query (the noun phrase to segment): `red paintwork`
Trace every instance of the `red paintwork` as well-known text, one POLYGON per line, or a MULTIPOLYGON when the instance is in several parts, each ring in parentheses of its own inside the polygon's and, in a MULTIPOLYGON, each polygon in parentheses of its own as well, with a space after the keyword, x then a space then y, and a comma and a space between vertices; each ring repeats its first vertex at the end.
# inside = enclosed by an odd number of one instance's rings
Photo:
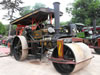
POLYGON ((72 42, 83 42, 83 39, 81 38, 72 38, 72 42))
POLYGON ((98 47, 100 47, 100 38, 98 38, 98 47))
POLYGON ((16 35, 22 35, 23 29, 24 27, 25 29, 25 25, 17 25, 16 31, 16 35))
MULTIPOLYGON (((85 30, 84 27, 82 30, 83 32, 87 30, 88 29, 94 31, 92 30, 94 30, 93 27, 89 27, 89 29, 88 26, 85 30)), ((97 25, 96 30, 100 30, 100 26, 98 26, 97 25)))
POLYGON ((51 60, 51 61, 56 63, 67 64, 76 64, 76 62, 72 60, 66 60, 62 58, 56 58, 52 57, 47 59, 51 60))

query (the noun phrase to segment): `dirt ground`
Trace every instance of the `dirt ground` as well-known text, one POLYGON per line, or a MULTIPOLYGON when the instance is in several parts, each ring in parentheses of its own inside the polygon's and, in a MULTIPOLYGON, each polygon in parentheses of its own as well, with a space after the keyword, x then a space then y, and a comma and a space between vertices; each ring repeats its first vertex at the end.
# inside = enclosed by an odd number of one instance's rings
MULTIPOLYGON (((28 59, 22 62, 16 61, 13 57, 9 56, 7 57, 0 57, 0 75, 61 75, 61 74, 57 72, 50 61, 48 63, 48 60, 42 60, 40 63, 39 60, 32 60, 28 59)), ((72 75, 100 75, 100 55, 94 54, 95 57, 94 57, 89 65, 83 69, 75 73, 71 74, 72 75)))
MULTIPOLYGON (((32 59, 35 57, 31 57, 33 56, 27 58, 27 60, 23 61, 20 62, 15 60, 14 57, 9 56, 3 57, 1 57, 1 56, 6 54, 6 56, 8 52, 9 54, 9 48, 1 46, 0 47, 0 56, 1 54, 0 59, 0 75, 61 75, 61 74, 57 72, 50 61, 47 61, 49 60, 45 58, 41 61, 41 63, 39 59, 32 59)), ((100 68, 100 55, 94 54, 93 53, 94 57, 91 61, 91 62, 88 66, 81 70, 75 73, 70 74, 72 75, 100 75, 100 70, 99 72, 100 68)), ((93 51, 91 52, 94 52, 94 50, 92 49, 93 51)))

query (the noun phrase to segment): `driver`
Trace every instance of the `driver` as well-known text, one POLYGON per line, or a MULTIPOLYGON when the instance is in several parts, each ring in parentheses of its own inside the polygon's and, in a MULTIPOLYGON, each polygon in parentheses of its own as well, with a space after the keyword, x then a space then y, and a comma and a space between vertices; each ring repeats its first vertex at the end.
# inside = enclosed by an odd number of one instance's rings
POLYGON ((44 27, 44 25, 42 24, 40 24, 38 25, 36 30, 43 29, 44 27))

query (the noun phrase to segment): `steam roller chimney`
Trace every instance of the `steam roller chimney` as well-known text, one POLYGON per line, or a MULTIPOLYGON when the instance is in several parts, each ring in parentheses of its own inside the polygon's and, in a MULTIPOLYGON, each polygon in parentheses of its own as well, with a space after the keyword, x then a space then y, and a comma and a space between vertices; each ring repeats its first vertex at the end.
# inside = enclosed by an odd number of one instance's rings
POLYGON ((60 18, 59 20, 60 14, 59 7, 60 3, 59 2, 55 2, 53 3, 54 7, 54 13, 55 21, 55 25, 56 33, 58 34, 59 33, 60 23, 60 18))

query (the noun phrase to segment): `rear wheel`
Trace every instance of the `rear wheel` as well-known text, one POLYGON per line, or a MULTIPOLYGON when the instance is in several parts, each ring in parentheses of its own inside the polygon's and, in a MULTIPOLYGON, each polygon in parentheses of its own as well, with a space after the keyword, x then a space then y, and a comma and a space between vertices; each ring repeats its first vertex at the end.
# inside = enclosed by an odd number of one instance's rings
MULTIPOLYGON (((76 65, 70 64, 62 64, 53 62, 53 64, 56 70, 62 74, 68 74, 72 72, 75 66, 76 65)), ((67 60, 74 60, 75 62, 75 58, 73 53, 70 48, 66 47, 64 47, 64 59, 67 60)), ((52 57, 58 58, 58 52, 57 47, 53 52, 52 57)))
MULTIPOLYGON (((100 49, 94 49, 97 54, 100 54, 100 49)), ((96 48, 98 46, 98 42, 96 42, 95 44, 96 48)))
POLYGON ((24 39, 20 37, 21 38, 16 37, 13 42, 12 48, 13 54, 16 60, 23 60, 27 57, 28 53, 28 50, 23 47, 26 47, 28 45, 26 44, 24 39), (22 40, 23 40, 23 41, 22 42, 22 40))

